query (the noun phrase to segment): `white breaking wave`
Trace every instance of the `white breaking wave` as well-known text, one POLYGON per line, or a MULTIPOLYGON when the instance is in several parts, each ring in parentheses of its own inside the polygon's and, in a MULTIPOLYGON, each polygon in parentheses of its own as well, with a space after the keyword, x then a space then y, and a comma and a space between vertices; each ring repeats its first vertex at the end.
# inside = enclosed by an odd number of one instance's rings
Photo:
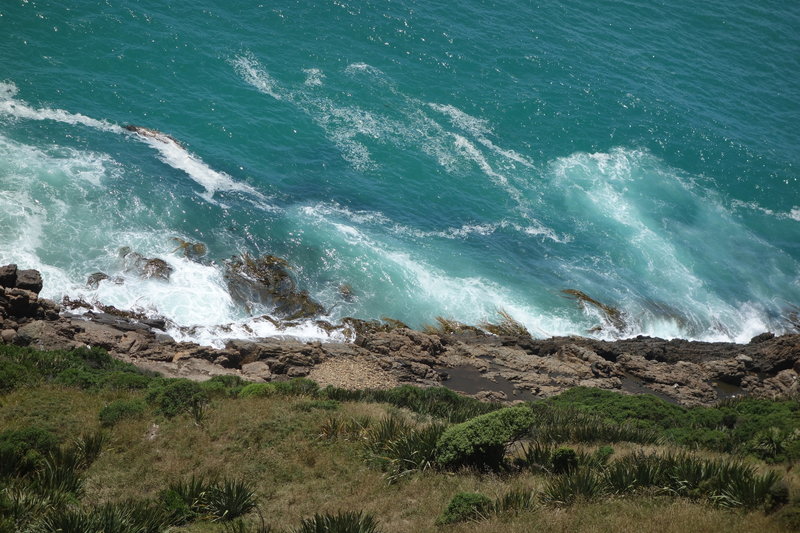
POLYGON ((780 305, 773 302, 776 293, 789 297, 781 287, 791 287, 797 266, 791 259, 742 225, 723 204, 717 194, 699 187, 646 152, 617 148, 607 153, 578 153, 556 160, 551 166, 552 186, 550 203, 567 203, 570 211, 581 212, 580 225, 591 230, 576 228, 575 242, 591 242, 596 261, 587 266, 585 259, 573 259, 578 265, 562 264, 560 269, 571 278, 587 281, 575 287, 590 289, 600 283, 605 287, 614 287, 616 305, 627 312, 630 324, 624 335, 646 334, 668 338, 681 337, 699 340, 746 342, 754 335, 764 331, 784 332, 787 326, 779 321, 780 305), (646 308, 645 300, 663 302, 680 316, 667 318, 646 308), (754 276, 742 259, 754 256, 772 259, 761 262, 762 276, 754 276), (734 297, 729 296, 735 280, 739 280, 734 297), (588 276, 581 275, 580 268, 588 269, 588 276), (718 276, 727 281, 716 283, 718 276))
POLYGON ((18 92, 17 86, 9 82, 0 82, 0 114, 20 119, 37 120, 50 120, 73 125, 81 124, 95 129, 115 133, 121 133, 125 130, 121 127, 103 120, 99 120, 80 114, 71 113, 60 109, 38 109, 30 107, 27 103, 14 99, 18 92))
POLYGON ((540 226, 526 226, 507 220, 492 223, 474 224, 465 224, 458 227, 427 231, 393 222, 381 212, 358 210, 354 211, 337 204, 325 204, 319 203, 312 206, 305 206, 300 210, 305 214, 313 216, 320 215, 327 216, 332 215, 342 217, 358 224, 377 225, 397 235, 421 238, 430 238, 461 239, 473 234, 482 235, 489 235, 501 229, 512 229, 520 233, 532 236, 542 236, 554 241, 563 243, 568 241, 572 238, 568 236, 561 237, 551 230, 540 226))
POLYGON ((260 192, 248 185, 236 181, 228 174, 212 169, 199 158, 185 149, 169 138, 137 135, 133 134, 137 138, 157 151, 165 164, 184 172, 194 181, 205 189, 205 193, 199 195, 210 203, 217 203, 213 198, 214 194, 221 191, 233 191, 246 193, 256 200, 255 205, 269 211, 275 211, 279 209, 267 203, 267 198, 260 192))
POLYGON ((160 159, 169 166, 182 171, 205 189, 205 193, 200 196, 214 204, 213 195, 219 191, 236 191, 246 193, 254 199, 253 203, 263 209, 273 211, 277 208, 268 204, 266 197, 254 188, 236 181, 226 173, 213 170, 198 157, 185 149, 168 136, 152 130, 152 135, 133 134, 122 127, 104 120, 99 120, 79 114, 75 114, 64 110, 47 108, 35 109, 23 101, 14 99, 19 90, 13 83, 4 82, 0 84, 0 114, 18 119, 31 120, 48 120, 73 125, 83 125, 102 131, 118 134, 125 134, 154 148, 160 155, 160 159))
POLYGON ((413 302, 417 320, 441 315, 467 323, 475 324, 485 320, 494 320, 497 308, 502 308, 522 323, 535 335, 544 336, 571 334, 576 331, 576 325, 569 320, 524 304, 502 287, 485 278, 453 276, 414 257, 408 252, 395 249, 373 239, 355 226, 330 219, 332 211, 306 206, 298 210, 304 219, 311 222, 324 231, 329 231, 344 244, 343 248, 351 248, 355 256, 342 260, 370 266, 362 274, 379 281, 383 287, 380 291, 391 293, 413 302))

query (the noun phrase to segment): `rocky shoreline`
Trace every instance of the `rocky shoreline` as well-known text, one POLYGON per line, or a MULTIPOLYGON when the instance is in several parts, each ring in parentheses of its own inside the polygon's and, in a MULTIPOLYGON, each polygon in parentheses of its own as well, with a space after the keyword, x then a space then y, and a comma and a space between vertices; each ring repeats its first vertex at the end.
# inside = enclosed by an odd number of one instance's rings
POLYGON ((84 346, 101 347, 120 359, 169 376, 202 379, 221 374, 234 374, 251 381, 267 381, 308 376, 323 385, 357 388, 386 388, 406 383, 421 386, 445 386, 480 398, 504 401, 547 397, 578 385, 634 393, 650 393, 687 406, 710 405, 722 399, 743 394, 771 398, 796 397, 800 394, 800 334, 775 335, 765 332, 746 344, 698 342, 641 337, 614 341, 602 341, 581 337, 560 337, 538 340, 524 334, 494 335, 471 327, 420 332, 398 323, 350 321, 356 332, 353 343, 302 342, 290 339, 231 340, 221 349, 176 341, 164 333, 164 322, 107 307, 100 311, 95 307, 74 312, 85 303, 67 300, 57 303, 37 296, 42 288, 41 274, 34 270, 18 270, 15 265, 0 266, 0 338, 1 342, 44 349, 70 349, 84 346))

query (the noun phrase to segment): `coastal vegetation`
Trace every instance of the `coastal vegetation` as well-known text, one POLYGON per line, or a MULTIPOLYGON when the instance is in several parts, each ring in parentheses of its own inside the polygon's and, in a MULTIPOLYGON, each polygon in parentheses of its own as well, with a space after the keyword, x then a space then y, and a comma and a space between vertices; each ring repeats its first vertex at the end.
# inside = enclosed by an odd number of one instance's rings
POLYGON ((122 362, 95 348, 48 352, 0 344, 0 531, 126 532, 407 531, 558 531, 569 530, 662 531, 792 531, 800 525, 799 479, 792 467, 800 456, 800 408, 796 402, 745 398, 726 401, 712 407, 684 408, 647 395, 635 396, 583 388, 572 389, 550 399, 511 406, 479 401, 442 388, 397 387, 389 390, 352 390, 324 387, 304 378, 268 383, 248 383, 235 376, 218 376, 203 382, 164 378, 122 362))

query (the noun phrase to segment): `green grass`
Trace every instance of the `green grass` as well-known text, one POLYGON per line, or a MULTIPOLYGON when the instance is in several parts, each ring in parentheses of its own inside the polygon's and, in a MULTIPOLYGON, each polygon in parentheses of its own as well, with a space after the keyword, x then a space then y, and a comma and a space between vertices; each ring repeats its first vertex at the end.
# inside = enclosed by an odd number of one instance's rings
POLYGON ((445 389, 418 389, 406 386, 386 391, 323 389, 306 379, 252 386, 227 376, 198 383, 156 377, 114 360, 98 350, 47 353, 0 345, 0 368, 11 368, 0 394, 0 531, 31 531, 179 532, 398 531, 432 531, 457 494, 482 494, 480 512, 446 526, 447 531, 562 531, 567 530, 678 531, 682 529, 788 531, 796 520, 799 482, 794 470, 785 475, 792 443, 787 436, 800 427, 794 410, 786 402, 740 401, 704 411, 688 410, 647 397, 630 397, 577 389, 545 402, 508 409, 461 396, 445 389), (700 441, 677 438, 684 431, 720 430, 724 426, 731 453, 697 452, 700 441), (269 390, 268 394, 242 394, 248 390, 269 390), (760 457, 782 464, 772 469, 760 457), (751 451, 755 441, 762 455, 751 451))

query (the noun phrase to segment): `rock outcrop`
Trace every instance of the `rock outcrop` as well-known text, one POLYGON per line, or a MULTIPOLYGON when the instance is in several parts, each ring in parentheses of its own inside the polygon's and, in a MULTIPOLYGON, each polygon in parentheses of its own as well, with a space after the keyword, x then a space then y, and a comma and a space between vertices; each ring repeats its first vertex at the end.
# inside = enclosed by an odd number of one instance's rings
MULTIPOLYGON (((167 375, 200 379, 222 374, 234 374, 255 382, 310 376, 324 384, 360 387, 379 387, 407 383, 423 386, 444 385, 479 397, 503 400, 542 398, 576 386, 640 393, 647 392, 686 405, 708 405, 731 395, 745 394, 771 398, 800 396, 800 335, 761 334, 747 344, 693 342, 641 337, 610 342, 578 337, 565 337, 536 340, 527 335, 489 335, 476 328, 450 328, 448 332, 416 331, 397 321, 344 320, 341 327, 352 335, 353 343, 321 343, 273 338, 254 340, 231 340, 221 349, 176 341, 164 333, 165 322, 132 312, 66 299, 60 305, 38 296, 43 284, 39 272, 0 266, 0 342, 50 349, 69 349, 82 346, 102 347, 118 358, 167 375)), ((302 316, 318 306, 297 290, 287 266, 278 259, 263 258, 248 266, 246 259, 229 268, 229 282, 243 297, 283 298, 286 314, 302 316)))

